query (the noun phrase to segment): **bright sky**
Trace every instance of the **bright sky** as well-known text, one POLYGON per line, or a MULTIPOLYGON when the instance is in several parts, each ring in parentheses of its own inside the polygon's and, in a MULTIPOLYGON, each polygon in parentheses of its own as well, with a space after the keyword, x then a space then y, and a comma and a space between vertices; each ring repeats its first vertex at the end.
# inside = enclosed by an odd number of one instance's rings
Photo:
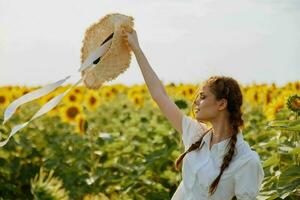
MULTIPOLYGON (((0 0, 0 85, 14 85, 18 84, 30 86, 42 85, 54 82, 67 76, 75 74, 75 78, 68 82, 73 83, 81 76, 77 71, 80 66, 80 50, 84 33, 88 26, 107 14, 117 12, 134 17, 135 28, 138 34, 140 45, 153 69, 164 84, 171 82, 198 83, 213 75, 224 75, 231 76, 243 84, 254 83, 274 83, 281 85, 287 82, 300 80, 300 0, 229 0, 225 1, 215 0, 115 0, 111 1, 105 0, 50 0, 46 1, 36 0, 19 1, 15 0, 0 0)), ((134 56, 132 62, 127 72, 107 84, 123 83, 128 85, 145 83, 141 72, 134 56)))

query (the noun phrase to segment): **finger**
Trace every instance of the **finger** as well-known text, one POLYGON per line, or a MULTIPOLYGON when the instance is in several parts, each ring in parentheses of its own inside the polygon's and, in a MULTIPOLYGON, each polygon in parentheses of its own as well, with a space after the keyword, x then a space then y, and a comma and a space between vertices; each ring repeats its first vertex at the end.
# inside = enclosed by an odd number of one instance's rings
POLYGON ((132 33, 133 29, 133 28, 128 26, 122 25, 121 24, 121 29, 125 30, 127 32, 132 33))
POLYGON ((129 27, 128 33, 129 32, 131 33, 135 30, 133 28, 129 27))
POLYGON ((126 27, 122 27, 121 29, 123 33, 124 31, 124 33, 128 32, 127 28, 126 27))
POLYGON ((128 39, 126 35, 122 35, 122 37, 124 41, 128 41, 128 39))
POLYGON ((122 28, 121 33, 122 35, 126 35, 126 31, 123 29, 122 28))
POLYGON ((122 33, 122 39, 123 37, 126 41, 128 38, 128 36, 125 32, 123 35, 122 33))

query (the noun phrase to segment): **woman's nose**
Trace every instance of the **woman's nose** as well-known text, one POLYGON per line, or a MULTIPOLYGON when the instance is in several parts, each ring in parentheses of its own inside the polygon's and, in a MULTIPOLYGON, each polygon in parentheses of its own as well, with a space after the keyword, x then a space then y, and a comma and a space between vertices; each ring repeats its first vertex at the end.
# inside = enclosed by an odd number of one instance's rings
POLYGON ((199 105, 199 99, 196 99, 195 103, 198 107, 199 105))

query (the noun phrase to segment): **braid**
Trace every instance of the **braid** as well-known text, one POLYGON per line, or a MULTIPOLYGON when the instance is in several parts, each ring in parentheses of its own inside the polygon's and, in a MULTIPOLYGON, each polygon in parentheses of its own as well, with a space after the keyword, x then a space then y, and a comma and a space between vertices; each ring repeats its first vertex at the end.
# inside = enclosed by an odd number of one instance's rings
POLYGON ((226 168, 229 166, 230 162, 231 161, 235 151, 235 146, 237 139, 236 134, 233 134, 233 135, 230 140, 230 146, 229 150, 225 156, 224 155, 223 162, 220 168, 220 172, 218 176, 216 178, 212 183, 210 186, 209 191, 210 195, 212 195, 215 191, 221 177, 221 176, 226 168))

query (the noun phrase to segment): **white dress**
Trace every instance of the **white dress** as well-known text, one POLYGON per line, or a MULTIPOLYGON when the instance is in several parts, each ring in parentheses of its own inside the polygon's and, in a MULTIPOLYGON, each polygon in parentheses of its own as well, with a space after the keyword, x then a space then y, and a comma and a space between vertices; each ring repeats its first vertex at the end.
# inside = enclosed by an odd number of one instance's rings
MULTIPOLYGON (((212 146, 211 150, 209 150, 209 146, 211 135, 211 131, 204 136, 201 150, 199 151, 195 150, 186 154, 182 162, 182 179, 171 200, 205 200, 209 199, 216 200, 231 200, 235 195, 238 200, 255 200, 261 187, 261 184, 265 174, 262 167, 259 156, 256 152, 252 150, 247 142, 243 138, 242 132, 238 133, 236 146, 237 152, 233 157, 229 165, 222 175, 215 192, 212 196, 209 196, 209 186, 218 175, 220 171, 222 160, 226 152, 226 146, 229 142, 230 138, 224 140, 212 146)), ((186 115, 184 115, 182 122, 183 131, 182 138, 185 149, 186 151, 192 143, 198 140, 203 132, 208 129, 204 123, 199 123, 194 119, 186 115)))

